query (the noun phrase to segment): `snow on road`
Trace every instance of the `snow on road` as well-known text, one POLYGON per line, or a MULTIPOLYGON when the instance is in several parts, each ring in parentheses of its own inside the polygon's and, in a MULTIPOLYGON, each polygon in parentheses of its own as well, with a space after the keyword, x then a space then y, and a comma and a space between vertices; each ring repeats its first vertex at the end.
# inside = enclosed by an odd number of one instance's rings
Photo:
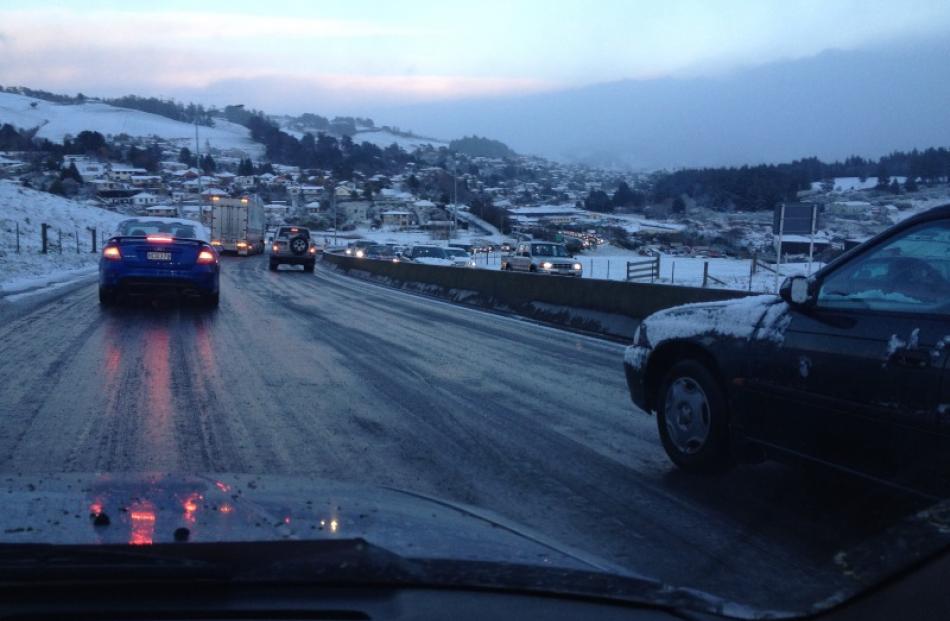
POLYGON ((111 233, 118 222, 126 216, 50 194, 22 187, 10 181, 0 181, 0 295, 23 291, 54 283, 72 280, 95 271, 99 254, 91 252, 91 233, 88 228, 96 228, 100 238, 111 233), (48 237, 50 246, 48 254, 41 254, 41 227, 43 223, 49 224, 48 237), (19 232, 20 251, 17 253, 17 228, 19 232), (75 249, 78 235, 79 252, 75 249))

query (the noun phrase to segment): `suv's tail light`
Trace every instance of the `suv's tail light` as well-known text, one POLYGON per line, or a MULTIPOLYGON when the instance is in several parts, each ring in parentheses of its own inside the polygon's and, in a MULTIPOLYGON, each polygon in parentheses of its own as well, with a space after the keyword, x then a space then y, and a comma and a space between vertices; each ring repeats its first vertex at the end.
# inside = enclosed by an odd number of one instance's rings
POLYGON ((104 258, 111 260, 120 260, 122 256, 118 246, 114 245, 106 245, 103 249, 102 254, 104 258))
POLYGON ((311 246, 309 249, 309 253, 312 254, 316 254, 317 249, 315 246, 311 246))
POLYGON ((215 263, 217 259, 213 250, 206 248, 204 248, 199 251, 196 262, 199 264, 210 264, 215 263))

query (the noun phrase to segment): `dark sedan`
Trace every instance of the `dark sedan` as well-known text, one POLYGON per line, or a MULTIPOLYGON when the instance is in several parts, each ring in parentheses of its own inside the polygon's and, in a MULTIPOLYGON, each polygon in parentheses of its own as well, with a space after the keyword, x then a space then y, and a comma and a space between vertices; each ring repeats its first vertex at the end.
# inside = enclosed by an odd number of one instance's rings
POLYGON ((785 280, 779 296, 755 296, 724 302, 671 308, 644 319, 625 355, 626 378, 634 403, 657 418, 660 439, 671 460, 684 469, 698 471, 720 470, 732 463, 767 458, 795 458, 816 462, 927 494, 946 494, 950 481, 950 205, 912 217, 849 252, 810 277, 798 276, 785 280))

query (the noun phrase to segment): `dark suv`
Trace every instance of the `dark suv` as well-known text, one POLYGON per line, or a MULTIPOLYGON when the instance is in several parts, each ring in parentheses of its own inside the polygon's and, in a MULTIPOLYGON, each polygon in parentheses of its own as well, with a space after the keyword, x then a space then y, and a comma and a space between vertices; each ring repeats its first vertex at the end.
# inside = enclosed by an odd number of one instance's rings
POLYGON ((302 265, 307 272, 313 272, 315 264, 317 248, 311 238, 309 228, 294 226, 280 226, 277 231, 270 247, 269 260, 269 269, 274 272, 280 264, 293 265, 302 265))
POLYGON ((804 459, 921 492, 941 494, 950 489, 950 205, 912 217, 854 249, 810 277, 797 276, 786 279, 779 296, 756 296, 720 303, 688 305, 658 312, 643 321, 625 355, 626 379, 634 402, 647 413, 656 413, 660 439, 671 460, 686 470, 718 470, 734 461, 767 457, 804 459))

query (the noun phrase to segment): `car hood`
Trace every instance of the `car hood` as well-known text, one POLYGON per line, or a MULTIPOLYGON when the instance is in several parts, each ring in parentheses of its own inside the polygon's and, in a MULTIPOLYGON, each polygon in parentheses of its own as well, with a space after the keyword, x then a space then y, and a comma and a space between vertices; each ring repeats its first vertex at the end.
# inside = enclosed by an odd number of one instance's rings
POLYGON ((337 483, 294 477, 233 475, 212 476, 159 474, 97 474, 93 475, 71 474, 67 475, 4 477, 1 490, 8 503, 0 524, 0 543, 89 544, 157 544, 174 542, 176 529, 188 529, 187 541, 197 543, 359 538, 378 543, 398 555, 542 564, 625 573, 621 568, 547 541, 492 514, 474 508, 392 488, 349 486, 337 483))
POLYGON ((717 302, 701 303, 678 306, 657 312, 643 320, 634 339, 634 344, 627 348, 625 358, 627 365, 639 368, 645 361, 643 345, 654 349, 667 341, 703 338, 729 337, 739 339, 762 338, 781 343, 790 319, 788 305, 776 295, 759 295, 717 302))
POLYGON ((443 258, 427 257, 420 257, 413 259, 413 262, 421 264, 433 265, 446 266, 451 266, 455 264, 452 260, 443 258))
POLYGON ((30 580, 50 579, 45 571, 67 571, 73 557, 88 561, 92 554, 102 555, 100 562, 121 561, 111 572, 105 565, 95 576, 123 575, 123 562, 139 559, 202 559, 230 555, 229 566, 251 568, 252 575, 267 575, 276 556, 274 579, 329 580, 334 583, 376 583, 526 590, 564 595, 593 596, 750 618, 762 613, 702 592, 672 587, 554 542, 491 513, 468 506, 394 488, 352 486, 310 478, 244 475, 100 474, 5 476, 1 485, 7 508, 0 523, 0 574, 30 580), (26 560, 36 558, 35 566, 23 565, 16 551, 26 560), (313 555, 304 565, 294 564, 309 553, 313 555), (314 571, 322 558, 327 566, 314 571))
POLYGON ((534 259, 538 260, 554 262, 566 262, 573 263, 578 261, 575 258, 571 257, 564 257, 541 255, 534 255, 534 259))

